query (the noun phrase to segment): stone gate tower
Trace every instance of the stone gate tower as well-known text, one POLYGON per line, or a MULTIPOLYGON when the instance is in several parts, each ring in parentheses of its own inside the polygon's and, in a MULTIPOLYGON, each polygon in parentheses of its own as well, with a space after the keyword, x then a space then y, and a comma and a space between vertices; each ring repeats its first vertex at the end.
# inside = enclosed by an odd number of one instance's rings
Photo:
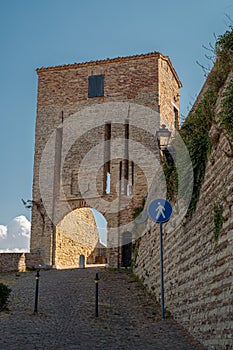
MULTIPOLYGON (((142 144, 144 148, 159 153, 156 140, 149 133, 132 123, 138 114, 141 125, 145 124, 142 107, 157 113, 152 128, 165 124, 171 131, 179 126, 179 91, 181 84, 169 58, 157 52, 147 54, 51 67, 38 69, 38 91, 34 169, 31 250, 29 265, 40 263, 59 268, 77 265, 79 254, 89 255, 98 242, 98 234, 90 208, 96 208, 104 215, 108 223, 108 263, 112 266, 128 266, 130 262, 131 244, 134 235, 129 229, 125 230, 125 223, 132 221, 136 208, 140 207, 143 199, 148 193, 147 180, 142 168, 135 162, 131 160, 131 152, 137 158, 136 151, 130 142, 133 140, 135 144, 142 144), (107 203, 111 206, 114 201, 116 210, 108 210, 100 203, 107 203), (92 160, 88 158, 92 152, 92 160), (82 164, 87 165, 83 169, 82 164), (95 192, 91 191, 94 186, 95 192)), ((147 164, 148 170, 152 164, 147 164)))

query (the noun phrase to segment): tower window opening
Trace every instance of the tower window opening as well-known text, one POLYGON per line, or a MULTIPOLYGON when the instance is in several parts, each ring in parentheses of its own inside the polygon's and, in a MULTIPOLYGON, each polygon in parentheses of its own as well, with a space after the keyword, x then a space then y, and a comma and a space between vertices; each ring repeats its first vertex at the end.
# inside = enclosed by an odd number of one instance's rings
POLYGON ((123 163, 124 181, 124 194, 128 196, 130 195, 129 176, 129 121, 130 120, 126 119, 125 124, 125 150, 124 155, 125 153, 125 158, 123 163))
POLYGON ((107 177, 106 186, 105 194, 110 194, 111 190, 111 175, 108 171, 107 173, 107 177))
POLYGON ((178 109, 174 107, 174 123, 175 129, 179 129, 179 113, 178 109))
POLYGON ((110 184, 111 182, 111 176, 110 172, 111 166, 111 159, 110 161, 111 155, 111 123, 106 123, 105 126, 105 133, 104 140, 105 138, 104 151, 104 159, 105 163, 104 168, 104 186, 103 188, 104 194, 110 194, 111 188, 110 184))

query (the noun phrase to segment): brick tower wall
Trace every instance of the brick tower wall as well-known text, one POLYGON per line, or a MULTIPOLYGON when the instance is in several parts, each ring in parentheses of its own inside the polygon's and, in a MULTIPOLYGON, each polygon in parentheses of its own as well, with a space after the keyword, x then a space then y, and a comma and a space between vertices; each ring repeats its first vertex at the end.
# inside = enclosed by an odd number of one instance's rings
MULTIPOLYGON (((106 136, 106 130, 104 125, 97 128, 86 134, 81 141, 76 141, 69 151, 62 169, 60 169, 59 158, 64 150, 62 123, 66 123, 69 117, 82 110, 86 107, 107 102, 129 102, 148 107, 158 112, 162 112, 155 123, 156 127, 164 122, 172 131, 175 125, 174 104, 179 112, 179 91, 181 84, 168 58, 157 53, 114 59, 38 69, 38 92, 36 130, 34 165, 33 196, 34 205, 32 213, 31 256, 33 265, 33 256, 38 257, 40 255, 42 263, 50 265, 54 264, 56 259, 51 257, 55 255, 56 225, 69 213, 60 209, 62 199, 68 200, 72 209, 85 206, 85 202, 77 201, 79 194, 77 177, 78 171, 78 164, 86 153, 99 142, 103 141, 106 136), (42 155, 46 144, 56 129, 56 135, 53 150, 49 156, 48 169, 48 182, 43 186, 47 186, 48 200, 56 206, 55 225, 51 222, 51 216, 48 216, 47 209, 43 202, 40 187, 40 170, 42 155), (88 98, 88 77, 94 75, 104 74, 104 97, 88 98), (61 180, 64 192, 62 198, 60 188, 61 180), (49 181, 49 174, 54 173, 53 179, 49 181)), ((134 194, 133 203, 127 215, 132 217, 133 207, 137 207, 148 190, 145 186, 145 178, 136 167, 135 178, 139 184, 134 194)), ((120 160, 111 161, 111 191, 108 200, 114 195, 114 189, 119 177, 120 160)), ((140 141, 143 137, 146 146, 150 147, 154 141, 130 127, 128 132, 140 141)), ((112 125, 112 138, 125 135, 126 125, 112 125)), ((114 217, 108 217, 104 212, 109 226, 117 225, 119 221, 126 220, 125 213, 114 217)), ((97 180, 100 196, 103 196, 104 180, 102 168, 97 180)), ((86 123, 92 123, 88 116, 86 123)))

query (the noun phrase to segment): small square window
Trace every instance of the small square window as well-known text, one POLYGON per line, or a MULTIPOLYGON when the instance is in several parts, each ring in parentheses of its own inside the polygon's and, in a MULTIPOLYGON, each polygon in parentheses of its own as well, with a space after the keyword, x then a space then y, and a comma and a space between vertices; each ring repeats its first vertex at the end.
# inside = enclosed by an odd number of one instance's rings
POLYGON ((104 96, 104 76, 103 74, 101 75, 97 75, 89 76, 88 81, 88 98, 99 97, 104 96))

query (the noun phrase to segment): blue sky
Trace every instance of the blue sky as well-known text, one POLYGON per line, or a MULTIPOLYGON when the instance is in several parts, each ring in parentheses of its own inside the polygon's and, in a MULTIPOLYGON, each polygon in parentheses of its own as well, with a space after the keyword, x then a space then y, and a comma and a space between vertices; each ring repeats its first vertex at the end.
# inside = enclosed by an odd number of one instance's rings
POLYGON ((204 81, 203 71, 196 63, 197 60, 206 65, 205 51, 202 47, 210 42, 214 43, 214 33, 218 35, 224 33, 227 28, 228 21, 225 14, 230 15, 233 19, 233 1, 225 0, 200 0, 192 1, 184 0, 168 1, 152 0, 87 0, 0 0, 0 42, 1 46, 0 65, 0 114, 1 118, 0 141, 0 224, 7 225, 12 218, 23 214, 30 220, 30 213, 22 205, 20 199, 31 199, 34 143, 34 135, 36 112, 37 78, 35 70, 38 67, 78 62, 157 51, 169 56, 183 84, 181 95, 181 113, 186 116, 188 104, 193 102, 204 81))

